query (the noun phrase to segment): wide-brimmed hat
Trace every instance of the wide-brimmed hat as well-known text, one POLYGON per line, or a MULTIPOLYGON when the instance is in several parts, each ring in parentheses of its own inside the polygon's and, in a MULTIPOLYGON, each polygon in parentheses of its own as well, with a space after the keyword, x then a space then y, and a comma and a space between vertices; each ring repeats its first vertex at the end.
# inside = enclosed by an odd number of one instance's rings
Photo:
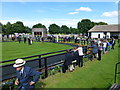
POLYGON ((18 59, 14 62, 16 63, 12 66, 16 68, 17 67, 19 67, 25 65, 26 61, 25 61, 22 59, 18 59))

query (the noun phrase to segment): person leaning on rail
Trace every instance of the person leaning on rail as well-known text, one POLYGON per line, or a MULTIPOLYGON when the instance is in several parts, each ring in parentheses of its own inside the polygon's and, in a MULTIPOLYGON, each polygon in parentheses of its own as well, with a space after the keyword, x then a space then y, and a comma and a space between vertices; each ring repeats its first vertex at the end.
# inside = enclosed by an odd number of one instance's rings
POLYGON ((80 58, 78 66, 81 67, 83 67, 83 58, 84 54, 83 53, 83 49, 81 45, 79 45, 78 49, 77 47, 79 55, 79 60, 80 58))
POLYGON ((74 68, 72 64, 73 58, 72 54, 69 49, 65 52, 67 52, 65 55, 65 60, 63 64, 63 67, 62 70, 64 74, 66 71, 67 70, 71 72, 75 69, 74 68))
POLYGON ((18 59, 14 62, 16 63, 12 66, 15 68, 16 68, 17 80, 16 78, 15 85, 18 85, 18 90, 34 90, 35 83, 37 82, 40 76, 40 72, 38 72, 29 67, 25 66, 25 62, 26 63, 23 59, 18 59))

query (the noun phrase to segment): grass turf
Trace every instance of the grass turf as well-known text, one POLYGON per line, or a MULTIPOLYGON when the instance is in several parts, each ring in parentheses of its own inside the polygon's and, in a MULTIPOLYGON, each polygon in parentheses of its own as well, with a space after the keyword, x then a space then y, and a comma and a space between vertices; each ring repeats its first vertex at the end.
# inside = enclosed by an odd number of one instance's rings
MULTIPOLYGON (((50 76, 42 81, 42 82, 44 86, 44 88, 91 88, 89 89, 98 88, 103 88, 107 90, 108 90, 108 89, 114 82, 113 83, 114 79, 114 75, 115 65, 118 61, 119 60, 118 55, 119 54, 118 51, 118 45, 116 45, 114 50, 112 50, 106 54, 102 56, 102 60, 100 61, 97 60, 91 61, 86 62, 82 68, 76 67, 74 72, 68 72, 64 74, 63 73, 59 73, 55 75, 51 76, 53 77, 50 76)), ((38 85, 37 83, 36 88, 39 88, 40 82, 38 82, 38 85)))
POLYGON ((3 42, 2 45, 2 59, 0 60, 8 60, 18 58, 29 56, 37 55, 46 53, 51 52, 63 50, 72 48, 71 46, 59 44, 44 42, 45 43, 37 42, 33 42, 33 44, 31 45, 26 44, 28 43, 24 44, 22 41, 21 43, 15 42, 3 42))

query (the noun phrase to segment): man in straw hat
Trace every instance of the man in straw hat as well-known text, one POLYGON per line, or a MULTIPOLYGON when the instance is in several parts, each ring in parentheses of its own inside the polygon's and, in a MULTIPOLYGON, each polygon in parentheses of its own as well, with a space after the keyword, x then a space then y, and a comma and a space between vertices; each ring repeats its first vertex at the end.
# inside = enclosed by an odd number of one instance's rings
POLYGON ((35 83, 37 82, 40 76, 40 73, 36 71, 29 67, 25 66, 25 62, 26 63, 23 59, 18 59, 14 62, 16 63, 12 66, 15 68, 16 68, 17 78, 15 82, 15 85, 18 85, 18 89, 21 90, 33 90, 34 88, 35 83))

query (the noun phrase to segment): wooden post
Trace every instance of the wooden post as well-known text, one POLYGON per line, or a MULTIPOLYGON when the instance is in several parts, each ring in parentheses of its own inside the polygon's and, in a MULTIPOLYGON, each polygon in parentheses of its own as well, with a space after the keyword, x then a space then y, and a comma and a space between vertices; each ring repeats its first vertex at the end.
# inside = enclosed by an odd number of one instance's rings
POLYGON ((39 68, 41 68, 41 54, 39 57, 39 68))

